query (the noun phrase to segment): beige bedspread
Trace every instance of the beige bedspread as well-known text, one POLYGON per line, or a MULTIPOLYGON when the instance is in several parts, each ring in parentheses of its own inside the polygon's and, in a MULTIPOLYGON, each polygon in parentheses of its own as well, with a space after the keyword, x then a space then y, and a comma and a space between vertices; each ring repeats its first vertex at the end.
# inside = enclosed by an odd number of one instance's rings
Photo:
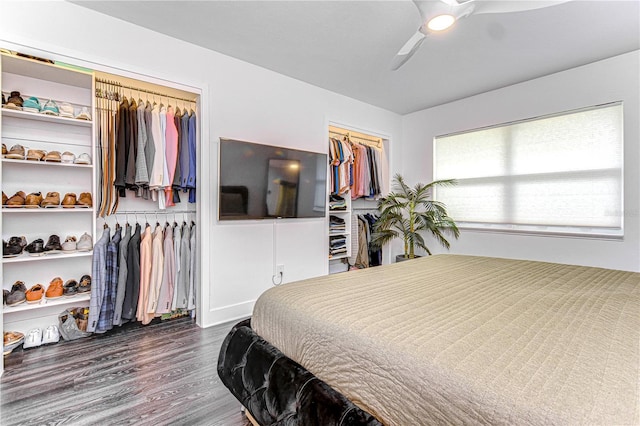
POLYGON ((546 263, 453 255, 440 255, 387 266, 317 278, 271 288, 256 303, 251 325, 257 333, 387 425, 478 424, 557 424, 640 425, 640 273, 546 263))

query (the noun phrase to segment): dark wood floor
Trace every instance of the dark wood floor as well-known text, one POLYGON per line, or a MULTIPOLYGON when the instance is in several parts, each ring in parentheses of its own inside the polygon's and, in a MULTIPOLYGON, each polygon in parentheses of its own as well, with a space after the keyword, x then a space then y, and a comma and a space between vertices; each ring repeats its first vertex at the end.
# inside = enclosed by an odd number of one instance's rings
POLYGON ((219 380, 216 369, 219 348, 232 323, 201 329, 192 320, 185 318, 142 326, 133 324, 117 328, 104 335, 95 335, 84 339, 24 350, 20 348, 5 357, 5 370, 0 382, 0 424, 4 426, 13 425, 125 425, 215 425, 244 426, 249 424, 240 411, 240 405, 219 380))

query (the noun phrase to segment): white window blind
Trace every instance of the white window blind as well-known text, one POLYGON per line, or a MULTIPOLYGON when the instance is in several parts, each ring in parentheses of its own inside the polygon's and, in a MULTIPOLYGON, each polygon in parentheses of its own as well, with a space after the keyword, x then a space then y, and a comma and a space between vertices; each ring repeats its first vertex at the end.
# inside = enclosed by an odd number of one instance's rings
POLYGON ((458 186, 437 188, 436 198, 446 204, 450 215, 462 227, 486 228, 490 229, 616 237, 622 236, 623 222, 623 185, 622 178, 623 148, 622 103, 614 103, 585 109, 456 134, 436 137, 434 144, 434 179, 457 179, 458 186))

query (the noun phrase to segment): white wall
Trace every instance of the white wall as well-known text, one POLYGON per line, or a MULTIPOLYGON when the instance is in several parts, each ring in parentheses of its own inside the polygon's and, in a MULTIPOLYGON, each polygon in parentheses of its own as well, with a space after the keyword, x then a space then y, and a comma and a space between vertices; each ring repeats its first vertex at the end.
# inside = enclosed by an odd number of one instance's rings
POLYGON ((601 61, 414 113, 403 117, 403 141, 401 152, 403 173, 409 182, 432 180, 433 138, 439 135, 491 125, 620 100, 624 102, 624 199, 624 214, 625 230, 624 241, 605 241, 592 239, 504 234, 463 230, 460 239, 452 243, 451 253, 456 253, 561 262, 636 271, 640 270, 640 130, 640 78, 640 53, 636 51, 601 61))
MULTIPOLYGON (((271 285, 274 263, 285 264, 285 282, 327 274, 327 220, 309 219, 274 222, 270 220, 227 224, 217 224, 217 138, 223 137, 298 148, 318 152, 327 152, 327 124, 331 121, 390 136, 391 144, 401 139, 402 123, 398 115, 193 45, 106 16, 66 2, 2 2, 3 23, 0 27, 0 46, 19 47, 24 52, 47 53, 47 57, 133 77, 148 76, 202 90, 201 125, 203 161, 200 168, 202 251, 202 325, 209 325, 249 315, 256 297, 271 285)), ((392 170, 399 168, 393 163, 392 170)))

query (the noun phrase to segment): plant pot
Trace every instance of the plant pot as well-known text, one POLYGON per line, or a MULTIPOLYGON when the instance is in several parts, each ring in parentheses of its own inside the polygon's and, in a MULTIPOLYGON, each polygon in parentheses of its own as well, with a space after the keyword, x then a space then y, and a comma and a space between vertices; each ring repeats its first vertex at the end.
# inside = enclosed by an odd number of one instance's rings
POLYGON ((404 257, 404 255, 396 255, 396 263, 410 260, 415 259, 420 257, 422 256, 415 255, 415 257, 413 258, 404 257))

